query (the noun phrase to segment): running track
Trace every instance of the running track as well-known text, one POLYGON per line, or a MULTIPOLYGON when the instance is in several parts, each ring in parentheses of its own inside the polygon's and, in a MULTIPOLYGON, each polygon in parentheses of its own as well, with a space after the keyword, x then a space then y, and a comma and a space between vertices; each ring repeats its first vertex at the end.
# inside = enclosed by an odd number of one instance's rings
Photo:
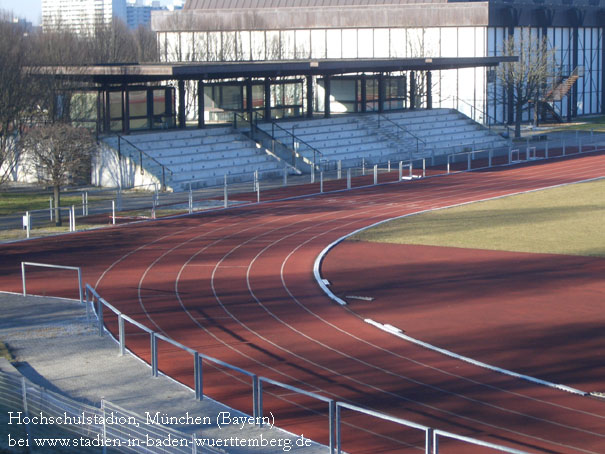
MULTIPOLYGON (((0 289, 20 292, 19 261, 27 260, 83 267, 84 279, 95 286, 105 299, 148 326, 202 352, 261 375, 343 401, 347 401, 431 426, 532 452, 557 453, 605 453, 605 402, 570 394, 481 369, 404 342, 369 325, 329 300, 314 280, 312 269, 316 257, 328 244, 354 230, 387 218, 424 210, 605 176, 605 155, 591 156, 499 170, 458 174, 419 181, 377 186, 313 197, 254 205, 179 218, 2 246, 0 289)), ((422 452, 423 434, 347 413, 343 430, 344 448, 349 452, 422 452)), ((328 435, 323 405, 269 387, 264 409, 272 411, 278 425, 325 443, 328 435)), ((242 378, 206 369, 205 393, 250 412, 250 389, 242 378)), ((193 381, 189 358, 165 346, 160 348, 160 369, 191 385, 193 381)), ((69 277, 38 272, 30 282, 32 293, 66 293, 74 281, 69 277)), ((148 359, 148 338, 129 330, 129 347, 148 359)), ((486 452, 466 445, 442 441, 440 453, 486 452)), ((108 328, 115 329, 115 321, 108 317, 108 328)))

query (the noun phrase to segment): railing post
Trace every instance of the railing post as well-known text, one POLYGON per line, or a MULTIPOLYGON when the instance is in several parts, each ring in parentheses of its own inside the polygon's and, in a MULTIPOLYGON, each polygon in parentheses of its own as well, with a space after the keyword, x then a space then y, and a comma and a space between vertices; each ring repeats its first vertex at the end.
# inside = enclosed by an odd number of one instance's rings
POLYGON ((399 161, 399 167, 398 180, 401 181, 402 181, 403 177, 403 162, 401 161, 399 161))
POLYGON ((53 198, 51 195, 49 198, 49 209, 50 221, 53 221, 53 198))
POLYGON ((311 176, 310 174, 311 181, 309 182, 314 183, 315 181, 315 164, 314 161, 311 167, 311 176))
POLYGON ((337 454, 341 454, 341 407, 337 405, 336 404, 335 421, 335 428, 336 448, 336 452, 337 454))
POLYGON ((549 144, 547 140, 545 147, 545 159, 549 159, 549 144))
POLYGON ((427 428, 425 432, 425 454, 433 454, 433 452, 434 430, 431 428, 427 428))
POLYGON ((433 431, 433 441, 432 445, 433 449, 433 454, 438 454, 439 452, 439 446, 438 435, 437 433, 433 431))
POLYGON ((422 177, 425 178, 426 176, 426 160, 424 157, 422 160, 422 177))
POLYGON ((373 170, 374 176, 374 185, 376 185, 378 181, 378 166, 379 165, 375 164, 373 170))
POLYGON ((365 158, 362 158, 362 176, 365 176, 365 158))
POLYGON ((81 269, 79 266, 77 269, 78 280, 79 294, 79 299, 81 304, 84 304, 83 289, 82 284, 82 280, 81 269))
POLYGON ((450 174, 450 159, 451 155, 447 155, 447 174, 450 174))
POLYGON ((29 240, 30 237, 31 227, 31 217, 29 211, 26 211, 25 219, 26 225, 26 236, 29 240))
POLYGON ((98 324, 99 330, 99 336, 103 337, 103 305, 100 297, 97 301, 98 324))
POLYGON ((411 181, 413 178, 413 162, 414 161, 410 160, 409 165, 409 177, 411 181))
POLYGON ((390 173, 391 171, 391 162, 392 161, 388 160, 387 165, 387 172, 390 173))
POLYGON ((259 425, 262 425, 262 421, 260 421, 259 416, 262 416, 262 404, 259 399, 259 380, 257 374, 252 376, 253 400, 253 416, 255 421, 259 422, 259 425))
POLYGON ((162 180, 161 191, 164 192, 166 191, 165 171, 165 166, 162 165, 162 180))
MULTIPOLYGON (((29 420, 29 414, 27 396, 27 386, 25 377, 21 377, 22 393, 22 403, 24 416, 29 420)), ((30 430, 29 423, 25 424, 27 438, 28 446, 32 446, 31 443, 30 430)))
POLYGON ((224 208, 228 208, 228 187, 227 176, 225 173, 224 178, 224 208))
POLYGON ((116 215, 115 201, 113 199, 112 201, 112 224, 115 225, 116 215))
POLYGON ((510 165, 512 162, 512 148, 513 147, 509 146, 508 155, 509 155, 508 164, 510 165))
POLYGON ((26 287, 25 267, 25 266, 24 262, 21 263, 22 273, 22 282, 23 292, 23 296, 27 296, 26 287))
POLYGON ((347 168, 347 189, 351 189, 351 168, 347 168))
POLYGON ((193 196, 191 186, 190 184, 189 189, 188 198, 189 214, 192 214, 193 210, 193 196))
POLYGON ((342 162, 343 161, 339 160, 337 162, 337 179, 339 179, 339 181, 342 177, 342 162))
POLYGON ((152 376, 154 377, 158 377, 158 363, 157 340, 156 333, 152 332, 150 333, 151 351, 151 362, 152 376))
POLYGON ((336 430, 335 424, 336 414, 335 416, 336 410, 336 404, 334 400, 329 401, 329 443, 330 453, 333 454, 335 449, 335 428, 336 430))
POLYGON ((467 170, 470 171, 471 169, 471 153, 468 153, 467 158, 467 170))
POLYGON ((122 314, 118 314, 119 334, 119 356, 123 356, 125 352, 125 331, 123 315, 122 314))
POLYGON ((203 400, 203 364, 202 359, 197 351, 194 354, 194 383, 196 400, 203 400))
POLYGON ((324 184, 323 177, 323 171, 321 171, 320 174, 320 193, 323 193, 324 192, 323 187, 323 182, 324 184))
POLYGON ((284 187, 287 186, 288 182, 288 177, 287 168, 288 167, 284 166, 283 181, 283 185, 284 187))
POLYGON ((488 167, 491 168, 492 166, 492 161, 493 149, 490 149, 488 153, 488 167))

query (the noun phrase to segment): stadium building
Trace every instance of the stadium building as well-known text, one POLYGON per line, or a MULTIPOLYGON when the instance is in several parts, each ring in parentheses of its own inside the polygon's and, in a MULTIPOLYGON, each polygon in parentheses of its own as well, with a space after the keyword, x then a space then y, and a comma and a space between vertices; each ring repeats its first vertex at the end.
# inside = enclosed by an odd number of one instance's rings
MULTIPOLYGON (((416 58, 485 57, 502 55, 504 41, 509 37, 537 42, 544 36, 554 53, 556 69, 549 86, 544 88, 544 103, 554 118, 569 120, 580 115, 605 113, 605 106, 602 95, 604 80, 603 74, 605 10, 598 0, 536 0, 532 2, 515 0, 463 1, 430 0, 254 0, 188 0, 182 11, 153 13, 152 28, 156 31, 161 58, 163 62, 241 62, 416 58)), ((483 123, 513 121, 512 101, 499 84, 493 66, 442 70, 432 73, 432 106, 454 108, 483 123)), ((345 76, 331 80, 331 92, 336 101, 331 111, 356 112, 376 108, 379 87, 378 74, 372 73, 357 77, 345 76), (361 105, 362 92, 370 101, 361 105)), ((223 107, 242 105, 244 100, 235 87, 207 88, 206 106, 218 112, 223 107)), ((392 98, 381 107, 393 109, 410 107, 404 93, 410 80, 410 73, 391 73, 387 89, 392 98)), ((305 103, 305 84, 285 85, 282 79, 274 94, 284 105, 305 103)), ((324 110, 321 78, 315 78, 315 111, 324 110)), ((426 106, 426 96, 419 96, 415 107, 426 106)), ((295 109, 283 115, 295 115, 300 113, 295 109)), ((525 111, 525 120, 532 118, 532 113, 525 111)), ((252 86, 253 94, 261 91, 252 86)))

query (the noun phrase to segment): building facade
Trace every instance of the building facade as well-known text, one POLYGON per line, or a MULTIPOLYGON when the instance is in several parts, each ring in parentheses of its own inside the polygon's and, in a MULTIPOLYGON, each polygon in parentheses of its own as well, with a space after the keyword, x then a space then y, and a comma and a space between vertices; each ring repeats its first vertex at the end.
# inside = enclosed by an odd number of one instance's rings
MULTIPOLYGON (((603 71, 605 11, 598 0, 536 0, 532 2, 513 0, 466 1, 424 0, 420 3, 413 0, 238 0, 226 2, 215 0, 189 0, 182 11, 152 13, 152 29, 156 31, 161 60, 166 62, 205 61, 268 61, 409 58, 466 57, 486 57, 503 55, 503 43, 510 38, 520 41, 537 43, 545 38, 553 54, 555 70, 544 93, 576 74, 567 92, 547 101, 555 115, 568 119, 581 115, 605 113, 603 95, 604 75, 603 71)), ((453 107, 483 122, 513 122, 513 111, 510 99, 492 68, 466 68, 436 72, 432 76, 434 107, 453 107)), ((332 92, 342 92, 342 112, 356 108, 350 101, 358 98, 360 89, 343 80, 332 82, 332 92)), ((525 111, 525 119, 532 118, 532 112, 525 111)))
POLYGON ((96 25, 110 25, 115 16, 126 22, 127 20, 126 0, 42 0, 42 26, 45 31, 51 30, 59 27, 73 31, 77 33, 84 33, 89 31, 96 25))

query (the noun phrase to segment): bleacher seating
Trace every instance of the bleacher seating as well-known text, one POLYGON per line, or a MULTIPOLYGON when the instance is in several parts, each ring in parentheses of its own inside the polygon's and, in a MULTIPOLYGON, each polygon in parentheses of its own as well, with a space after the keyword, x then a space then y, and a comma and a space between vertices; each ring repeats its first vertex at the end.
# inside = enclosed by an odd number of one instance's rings
MULTIPOLYGON (((299 152, 309 159, 312 152, 305 144, 318 150, 322 154, 321 159, 325 161, 344 161, 366 159, 373 161, 398 156, 403 159, 437 156, 467 149, 495 148, 509 145, 506 140, 457 111, 452 109, 420 110, 387 112, 380 115, 372 113, 336 116, 326 119, 295 120, 281 123, 282 127, 289 132, 277 130, 275 135, 278 140, 292 142, 289 131, 304 143, 299 148, 299 152)), ((261 125, 265 131, 269 131, 270 124, 261 125)))
MULTIPOLYGON (((453 109, 418 110, 344 115, 335 115, 331 118, 285 120, 278 123, 280 127, 273 128, 271 123, 259 123, 259 127, 269 134, 274 130, 274 137, 285 145, 287 150, 294 148, 293 142, 297 142, 297 150, 305 158, 298 164, 301 171, 309 171, 314 158, 317 164, 342 161, 344 166, 357 165, 363 160, 371 162, 428 158, 457 152, 509 146, 506 140, 453 109)), ((258 170, 260 177, 282 176, 285 164, 245 135, 246 130, 237 131, 229 126, 199 130, 186 130, 153 132, 127 135, 120 143, 122 156, 130 157, 134 163, 140 164, 141 152, 145 154, 144 169, 159 178, 163 167, 171 173, 167 185, 175 191, 186 190, 191 182, 193 188, 223 184, 225 174, 232 181, 252 180, 254 172, 258 170)), ((111 148, 118 149, 118 138, 114 136, 103 139, 111 148)))
MULTIPOLYGON (((120 149, 123 156, 129 156, 137 164, 141 150, 145 155, 146 161, 156 163, 145 170, 155 173, 163 166, 169 170, 171 176, 167 184, 172 190, 179 191, 188 189, 190 183, 195 188, 222 184, 226 174, 231 182, 252 180, 255 170, 261 177, 282 175, 284 166, 279 160, 271 156, 245 136, 229 127, 222 127, 199 130, 170 131, 126 135, 120 142, 120 149)), ((105 143, 114 149, 118 149, 118 137, 112 136, 104 139, 105 143)))

